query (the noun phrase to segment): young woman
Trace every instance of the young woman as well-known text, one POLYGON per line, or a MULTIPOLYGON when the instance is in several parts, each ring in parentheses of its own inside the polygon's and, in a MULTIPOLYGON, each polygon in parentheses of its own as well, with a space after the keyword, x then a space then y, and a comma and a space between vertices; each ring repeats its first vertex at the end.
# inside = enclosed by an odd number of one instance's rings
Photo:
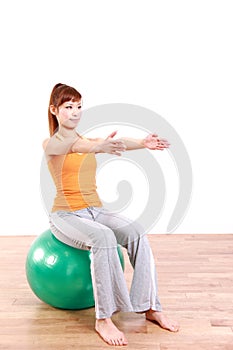
POLYGON ((113 323, 111 318, 114 313, 119 311, 145 313, 146 319, 156 322, 163 328, 174 332, 178 331, 178 324, 170 320, 162 313, 158 293, 155 266, 152 253, 146 236, 142 228, 139 224, 120 215, 107 211, 102 205, 96 189, 96 164, 95 153, 108 153, 116 156, 127 150, 133 150, 147 147, 154 150, 162 150, 170 146, 166 139, 161 139, 155 134, 149 135, 144 139, 123 138, 115 140, 116 132, 111 133, 106 139, 90 139, 83 137, 77 133, 76 129, 81 117, 82 97, 78 90, 64 84, 56 84, 51 93, 48 112, 50 133, 50 138, 44 141, 43 145, 50 172, 56 186, 57 192, 50 217, 51 230, 55 236, 64 243, 79 249, 88 249, 91 253, 91 270, 95 302, 96 320, 95 329, 107 344, 114 345, 127 345, 127 338, 113 323), (130 294, 127 288, 117 251, 117 243, 126 249, 134 271, 130 294))

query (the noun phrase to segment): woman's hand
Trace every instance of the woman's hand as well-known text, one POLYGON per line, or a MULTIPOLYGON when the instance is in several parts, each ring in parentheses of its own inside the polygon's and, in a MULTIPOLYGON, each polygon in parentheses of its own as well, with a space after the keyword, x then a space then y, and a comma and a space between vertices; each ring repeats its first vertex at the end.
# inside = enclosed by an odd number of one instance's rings
POLYGON ((113 139, 117 133, 117 131, 113 131, 105 140, 104 139, 100 145, 100 152, 103 153, 107 153, 116 155, 121 156, 121 152, 123 152, 126 150, 126 146, 124 142, 120 139, 113 140, 113 139))
POLYGON ((121 156, 121 153, 125 151, 126 149, 125 143, 122 140, 118 139, 114 140, 112 137, 108 137, 108 138, 102 141, 99 145, 99 152, 103 153, 107 153, 116 155, 121 156))
POLYGON ((157 134, 149 134, 143 141, 144 146, 149 149, 154 150, 164 150, 164 149, 169 147, 170 146, 169 142, 165 139, 163 139, 159 138, 157 134))

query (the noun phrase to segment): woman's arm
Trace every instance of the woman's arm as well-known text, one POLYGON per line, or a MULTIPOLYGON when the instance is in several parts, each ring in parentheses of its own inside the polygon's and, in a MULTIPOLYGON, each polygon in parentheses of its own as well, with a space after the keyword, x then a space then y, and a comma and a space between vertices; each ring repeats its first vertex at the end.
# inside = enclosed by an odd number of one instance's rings
POLYGON ((107 153, 117 155, 121 155, 122 152, 126 150, 126 146, 125 146, 123 141, 118 139, 115 140, 111 138, 103 139, 100 138, 96 139, 90 139, 78 137, 76 139, 66 138, 57 138, 55 134, 54 136, 49 139, 47 139, 43 142, 43 146, 45 153, 47 157, 57 155, 64 155, 68 153, 107 153))
POLYGON ((72 146, 71 151, 73 152, 86 153, 107 153, 117 155, 119 155, 126 150, 126 147, 123 141, 119 139, 115 139, 108 137, 107 139, 103 139, 99 138, 95 139, 91 139, 79 138, 72 146))
POLYGON ((126 137, 122 137, 121 139, 124 143, 126 147, 126 150, 133 150, 145 148, 144 141, 144 139, 138 139, 126 137))
POLYGON ((169 143, 166 139, 162 139, 157 136, 159 135, 153 134, 149 134, 146 138, 142 139, 137 139, 125 137, 121 138, 121 139, 124 143, 126 147, 126 150, 134 150, 138 149, 147 148, 153 150, 164 150, 162 149, 167 148, 171 145, 169 143))

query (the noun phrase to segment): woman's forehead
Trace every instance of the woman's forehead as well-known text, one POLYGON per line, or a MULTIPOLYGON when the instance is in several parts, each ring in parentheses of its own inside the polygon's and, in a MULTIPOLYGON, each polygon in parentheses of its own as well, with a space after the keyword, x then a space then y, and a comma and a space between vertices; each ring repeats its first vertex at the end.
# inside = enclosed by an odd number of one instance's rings
POLYGON ((79 106, 82 105, 82 99, 78 100, 74 100, 72 99, 67 101, 66 101, 62 104, 64 105, 68 105, 66 104, 73 105, 75 106, 75 105, 79 106))

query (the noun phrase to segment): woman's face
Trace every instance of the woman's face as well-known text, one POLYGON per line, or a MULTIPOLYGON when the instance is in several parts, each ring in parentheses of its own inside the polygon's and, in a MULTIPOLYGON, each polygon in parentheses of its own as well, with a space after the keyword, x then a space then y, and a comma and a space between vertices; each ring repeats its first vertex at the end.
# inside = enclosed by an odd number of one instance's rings
POLYGON ((82 101, 81 100, 77 102, 69 101, 65 102, 56 109, 53 113, 55 112, 59 125, 61 125, 70 128, 75 128, 80 120, 81 116, 82 101))

